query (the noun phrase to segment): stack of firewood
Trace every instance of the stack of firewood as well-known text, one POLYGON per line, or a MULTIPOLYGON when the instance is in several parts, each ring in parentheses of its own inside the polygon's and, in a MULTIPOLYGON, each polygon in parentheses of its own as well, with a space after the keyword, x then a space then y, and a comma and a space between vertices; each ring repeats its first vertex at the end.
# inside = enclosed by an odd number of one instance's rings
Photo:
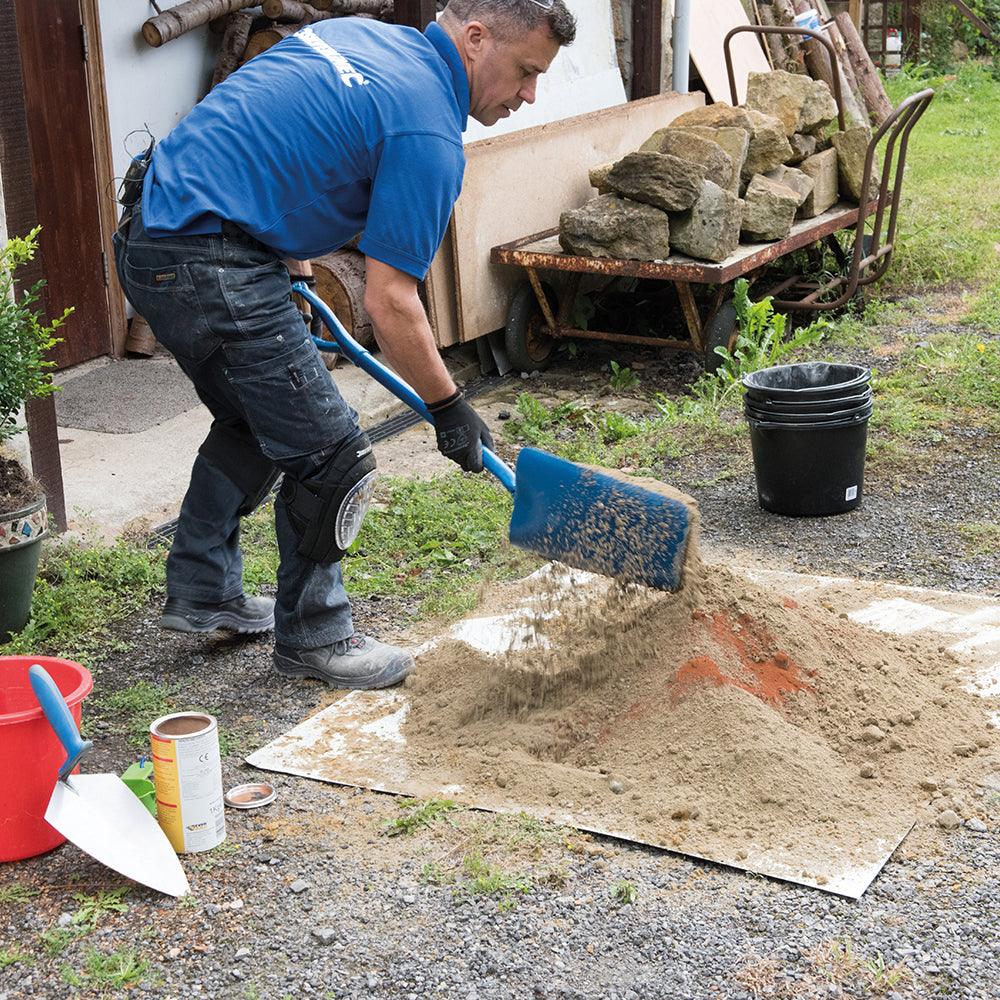
POLYGON ((157 47, 195 28, 209 23, 212 30, 224 36, 212 84, 216 85, 241 65, 307 24, 330 18, 353 15, 390 20, 393 14, 392 0, 262 0, 187 0, 150 18, 143 24, 142 34, 148 44, 157 47))
POLYGON ((834 73, 839 75, 847 125, 880 125, 891 112, 892 108, 879 75, 848 12, 842 12, 833 17, 825 0, 753 0, 752 9, 761 25, 791 26, 795 16, 813 9, 817 12, 826 35, 836 53, 836 64, 832 66, 826 46, 804 36, 763 36, 765 50, 772 68, 807 74, 826 83, 833 89, 834 73))

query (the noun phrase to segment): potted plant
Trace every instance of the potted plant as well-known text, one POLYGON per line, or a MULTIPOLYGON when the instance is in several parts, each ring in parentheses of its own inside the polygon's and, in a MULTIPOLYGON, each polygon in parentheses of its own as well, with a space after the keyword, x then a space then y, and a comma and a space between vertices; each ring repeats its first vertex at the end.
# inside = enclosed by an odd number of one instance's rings
POLYGON ((39 281, 18 295, 15 289, 15 271, 35 256, 40 228, 35 227, 25 238, 12 237, 0 251, 0 642, 22 628, 30 618, 31 599, 40 553, 40 542, 47 529, 46 502, 40 484, 32 478, 8 443, 22 428, 17 424, 22 405, 30 400, 46 396, 55 391, 50 374, 55 362, 47 359, 47 353, 59 340, 53 335, 73 310, 68 308, 59 319, 46 323, 43 313, 37 307, 44 281, 39 281))

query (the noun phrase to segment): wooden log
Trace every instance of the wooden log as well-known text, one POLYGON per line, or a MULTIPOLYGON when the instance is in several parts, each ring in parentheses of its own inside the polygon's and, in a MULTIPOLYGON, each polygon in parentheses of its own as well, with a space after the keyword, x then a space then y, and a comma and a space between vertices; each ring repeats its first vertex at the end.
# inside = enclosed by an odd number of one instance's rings
MULTIPOLYGON (((764 35, 764 39, 766 44, 772 69, 786 69, 786 53, 780 35, 764 35)), ((772 6, 768 3, 760 3, 758 9, 759 23, 763 26, 775 26, 775 20, 772 6)))
POLYGON ((844 41, 849 59, 865 104, 873 122, 879 127, 892 111, 892 105, 886 93, 880 77, 866 49, 858 32, 848 14, 842 12, 834 19, 844 41))
POLYGON ((150 46, 157 47, 189 31, 213 20, 258 4, 261 0, 184 0, 186 1, 149 19, 142 25, 142 35, 150 46))
POLYGON ((826 33, 837 54, 842 88, 850 89, 855 105, 867 115, 866 120, 870 120, 870 116, 847 53, 846 46, 841 33, 835 22, 831 21, 826 26, 826 33))
POLYGON ((264 29, 253 32, 250 36, 242 57, 240 65, 244 64, 254 57, 260 54, 301 28, 301 24, 276 24, 264 29))
POLYGON ((316 293, 332 310, 348 332, 366 348, 375 344, 374 330, 371 319, 364 307, 365 281, 366 276, 364 255, 357 250, 343 248, 311 261, 316 283, 316 293))
POLYGON ((272 20, 289 23, 299 22, 307 24, 335 17, 338 15, 331 11, 321 11, 309 4, 303 3, 298 0, 265 0, 262 4, 263 14, 272 20))
POLYGON ((220 83, 229 75, 237 69, 241 62, 249 39, 254 19, 252 14, 241 12, 231 16, 222 44, 218 60, 212 81, 213 87, 220 83))
POLYGON ((132 318, 124 345, 124 351, 128 354, 150 357, 155 353, 157 342, 147 321, 140 314, 135 314, 132 318))
MULTIPOLYGON (((804 74, 806 73, 804 54, 802 43, 802 36, 785 36, 782 41, 786 56, 784 67, 786 71, 804 74)), ((772 0, 772 10, 775 22, 778 26, 790 26, 794 24, 795 11, 792 0, 772 0)))

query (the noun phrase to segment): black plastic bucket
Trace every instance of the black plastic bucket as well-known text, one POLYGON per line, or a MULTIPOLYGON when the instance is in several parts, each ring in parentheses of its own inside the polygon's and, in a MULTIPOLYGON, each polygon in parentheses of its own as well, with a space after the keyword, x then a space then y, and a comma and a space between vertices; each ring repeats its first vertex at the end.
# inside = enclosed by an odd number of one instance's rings
POLYGON ((753 398, 748 392, 744 397, 745 405, 751 406, 765 414, 801 414, 806 413, 823 414, 852 409, 865 405, 872 399, 871 390, 866 388, 865 392, 857 394, 805 400, 778 400, 753 398))
POLYGON ((748 418, 759 502, 765 510, 788 516, 807 517, 823 516, 848 512, 861 504, 868 421, 866 416, 829 422, 785 423, 748 418))
POLYGON ((835 410, 828 412, 778 412, 752 405, 749 401, 745 401, 744 412, 747 417, 761 421, 785 424, 835 423, 843 421, 868 419, 873 409, 873 401, 869 398, 865 403, 842 410, 835 410))
POLYGON ((772 400, 801 401, 856 395, 869 383, 871 374, 869 369, 861 365, 820 362, 806 362, 789 365, 776 366, 747 374, 742 380, 747 396, 756 401, 772 400))

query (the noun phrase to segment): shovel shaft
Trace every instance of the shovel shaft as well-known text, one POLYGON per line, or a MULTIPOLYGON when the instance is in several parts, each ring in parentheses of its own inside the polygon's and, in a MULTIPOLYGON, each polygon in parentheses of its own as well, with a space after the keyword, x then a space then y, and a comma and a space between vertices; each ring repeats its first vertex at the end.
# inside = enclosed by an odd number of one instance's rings
POLYGON ((29 667, 29 679, 34 693, 48 721, 68 754, 67 759, 60 768, 58 774, 59 779, 64 779, 72 772, 82 758, 93 746, 91 741, 82 739, 69 709, 61 693, 49 674, 41 665, 36 664, 29 667))
MULTIPOLYGON (((292 286, 293 291, 309 302, 329 329, 336 343, 336 347, 318 338, 312 338, 320 350, 339 350, 354 364, 363 370, 432 425, 434 421, 424 402, 411 386, 373 357, 371 353, 354 340, 326 304, 303 283, 295 282, 292 286)), ((483 464, 512 495, 515 491, 515 473, 496 454, 483 446, 483 464)))

